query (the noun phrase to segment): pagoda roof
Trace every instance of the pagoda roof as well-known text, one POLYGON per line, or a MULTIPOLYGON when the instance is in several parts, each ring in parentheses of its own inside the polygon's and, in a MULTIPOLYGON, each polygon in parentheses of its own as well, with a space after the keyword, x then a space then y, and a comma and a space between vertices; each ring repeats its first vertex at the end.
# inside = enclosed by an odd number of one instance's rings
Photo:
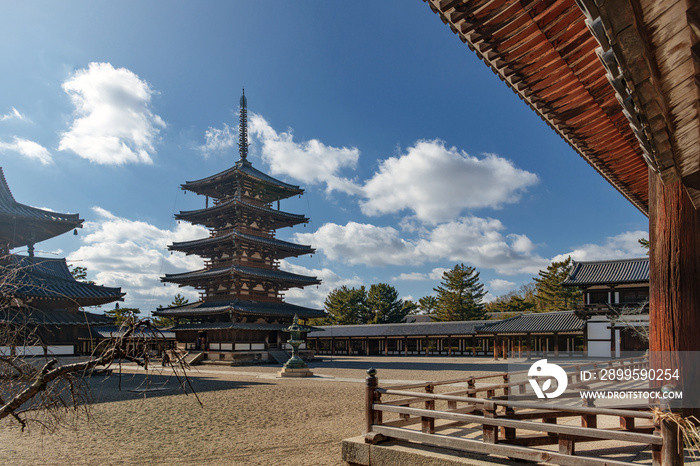
POLYGON ((301 275, 274 269, 269 269, 238 265, 208 269, 205 269, 177 274, 167 274, 160 280, 164 282, 170 282, 183 284, 201 281, 207 281, 219 277, 224 277, 232 275, 237 275, 250 278, 261 279, 285 283, 292 287, 300 287, 317 284, 321 282, 315 277, 301 275))
POLYGON ((635 284, 649 284, 649 257, 631 259, 600 261, 574 262, 572 270, 568 277, 561 284, 564 286, 583 286, 606 285, 635 284))
MULTIPOLYGON (((122 299, 125 294, 121 292, 121 288, 112 288, 78 281, 72 276, 64 259, 42 258, 13 255, 13 264, 5 267, 14 267, 18 274, 11 280, 11 285, 16 287, 12 293, 22 299, 29 298, 40 301, 56 300, 65 300, 81 306, 88 306, 104 304, 122 299)), ((39 307, 35 303, 33 307, 39 307)))
POLYGON ((303 245, 284 241, 273 238, 257 236, 240 232, 234 230, 224 235, 183 242, 174 243, 168 247, 168 249, 182 252, 189 254, 196 253, 200 255, 202 250, 215 249, 217 246, 237 241, 253 243, 268 246, 280 252, 279 257, 286 257, 314 253, 315 249, 308 245, 303 245))
POLYGON ((37 208, 22 204, 15 200, 6 181, 2 167, 0 167, 0 242, 9 243, 11 249, 39 242, 59 235, 76 228, 81 228, 84 220, 79 218, 79 214, 65 214, 37 208))
POLYGON ((104 315, 81 311, 73 311, 61 309, 52 309, 47 311, 35 309, 28 310, 6 309, 0 311, 0 322, 5 323, 27 324, 40 325, 66 326, 79 325, 112 325, 114 320, 104 315))
POLYGON ((286 183, 270 176, 254 168, 250 162, 246 160, 239 160, 233 167, 211 176, 195 181, 188 181, 181 185, 181 189, 191 191, 203 195, 207 195, 216 199, 220 199, 232 194, 235 190, 234 184, 238 178, 246 178, 257 183, 264 185, 267 199, 276 200, 287 198, 296 195, 303 194, 304 190, 298 186, 286 183))
POLYGON ((182 211, 174 216, 176 219, 189 221, 211 227, 221 226, 219 221, 216 220, 216 216, 230 210, 237 209, 241 209, 262 214, 268 217, 277 223, 282 224, 278 228, 284 226, 292 226, 300 223, 304 223, 308 222, 308 218, 301 214, 293 214, 278 210, 272 209, 266 206, 258 205, 252 202, 235 197, 214 206, 196 210, 188 211, 182 211))
POLYGON ((262 316, 285 316, 292 317, 296 315, 302 318, 324 317, 325 313, 321 310, 313 309, 297 305, 281 302, 261 302, 249 300, 235 299, 234 300, 201 302, 186 304, 181 306, 159 309, 153 312, 153 315, 176 318, 201 317, 226 314, 234 312, 240 314, 262 316))

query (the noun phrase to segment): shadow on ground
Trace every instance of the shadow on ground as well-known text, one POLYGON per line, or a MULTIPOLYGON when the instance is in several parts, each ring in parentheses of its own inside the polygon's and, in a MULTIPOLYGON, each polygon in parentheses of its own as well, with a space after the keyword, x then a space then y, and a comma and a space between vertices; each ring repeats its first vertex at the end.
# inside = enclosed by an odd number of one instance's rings
POLYGON ((311 369, 335 368, 348 369, 365 370, 371 367, 380 371, 383 369, 402 370, 431 371, 462 371, 466 373, 481 372, 501 372, 527 370, 532 363, 463 363, 430 361, 429 359, 422 361, 404 361, 398 362, 394 360, 381 361, 380 359, 368 360, 336 360, 325 360, 321 362, 312 362, 308 364, 311 369))
POLYGON ((263 382, 247 382, 223 380, 207 376, 189 375, 189 385, 183 377, 178 378, 172 375, 166 375, 135 373, 124 372, 120 374, 115 371, 111 376, 93 376, 88 378, 87 382, 93 397, 93 402, 97 403, 168 396, 182 394, 192 394, 193 390, 198 394, 213 391, 239 389, 259 385, 270 385, 263 382))

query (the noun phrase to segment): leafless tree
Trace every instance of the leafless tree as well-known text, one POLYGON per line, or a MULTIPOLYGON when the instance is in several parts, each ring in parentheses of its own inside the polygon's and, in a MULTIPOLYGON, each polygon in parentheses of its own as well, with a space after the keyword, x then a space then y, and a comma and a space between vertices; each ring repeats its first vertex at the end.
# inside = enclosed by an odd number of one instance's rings
POLYGON ((167 346, 167 342, 162 333, 147 320, 138 320, 133 317, 126 319, 117 332, 110 338, 101 341, 90 355, 77 362, 63 364, 48 351, 48 347, 41 337, 41 326, 30 317, 39 311, 24 304, 18 294, 18 278, 22 272, 21 268, 6 259, 0 263, 0 418, 13 417, 24 430, 30 422, 35 422, 48 429, 53 429, 75 416, 89 418, 92 398, 87 381, 89 376, 100 370, 110 374, 113 367, 120 369, 122 361, 133 362, 145 368, 156 362, 163 366, 172 368, 181 388, 197 397, 186 374, 188 368, 183 356, 167 346), (25 355, 22 349, 28 347, 43 348, 43 355, 25 355), (152 360, 152 354, 159 354, 159 361, 152 360))

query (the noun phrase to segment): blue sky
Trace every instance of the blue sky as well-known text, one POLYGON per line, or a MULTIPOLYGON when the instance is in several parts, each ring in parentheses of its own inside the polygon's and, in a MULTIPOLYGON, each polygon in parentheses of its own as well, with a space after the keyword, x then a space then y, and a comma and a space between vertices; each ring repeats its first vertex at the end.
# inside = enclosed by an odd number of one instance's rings
POLYGON ((46 256, 66 256, 74 265, 87 266, 91 280, 127 291, 126 304, 148 312, 180 291, 195 299, 194 291, 159 283, 160 274, 199 268, 197 259, 167 252, 167 243, 203 236, 202 229, 172 219, 178 211, 204 207, 204 199, 181 191, 178 185, 225 170, 237 160, 238 100, 244 86, 249 104, 252 161, 255 167, 307 189, 303 198, 284 201, 282 209, 311 217, 310 224, 278 231, 280 238, 314 245, 318 253, 282 264, 284 269, 319 276, 323 286, 287 292, 288 301, 320 307, 327 292, 336 287, 386 282, 395 286, 404 298, 418 298, 433 293, 443 270, 462 262, 477 267, 491 299, 527 282, 554 259, 572 255, 577 261, 643 256, 636 239, 646 235, 649 221, 605 181, 511 91, 420 1, 390 0, 377 2, 330 2, 238 1, 12 2, 4 6, 0 24, 0 59, 5 65, 0 80, 0 164, 18 202, 63 212, 79 212, 86 221, 78 236, 67 234, 36 246, 46 256))

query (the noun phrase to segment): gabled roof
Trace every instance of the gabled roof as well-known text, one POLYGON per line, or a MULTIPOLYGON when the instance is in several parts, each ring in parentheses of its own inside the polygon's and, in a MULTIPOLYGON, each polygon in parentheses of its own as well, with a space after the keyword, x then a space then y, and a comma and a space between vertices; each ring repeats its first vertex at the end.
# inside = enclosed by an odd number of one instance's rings
POLYGON ((0 241, 10 244, 11 249, 36 243, 59 235, 76 228, 81 228, 83 221, 78 214, 66 214, 54 212, 25 205, 20 203, 15 200, 6 181, 2 167, 0 167, 0 241))
POLYGON ((168 246, 169 250, 181 251, 190 254, 206 255, 206 251, 212 251, 217 247, 223 245, 231 245, 236 241, 258 244, 268 246, 275 251, 275 257, 280 258, 314 253, 315 251, 311 246, 298 244, 284 241, 273 238, 258 236, 244 233, 234 230, 224 235, 183 242, 178 242, 168 246))
POLYGON ((181 189, 191 191, 203 195, 207 195, 216 199, 222 199, 225 197, 233 195, 236 189, 236 183, 239 178, 246 178, 261 186, 264 191, 263 198, 269 201, 282 199, 297 195, 301 195, 304 191, 298 186, 289 184, 276 179, 254 168, 250 162, 246 160, 240 160, 233 167, 211 176, 195 181, 188 181, 181 185, 181 189))
MULTIPOLYGON (((147 328, 139 328, 132 334, 131 338, 158 339, 174 340, 176 337, 174 333, 170 329, 156 330, 155 332, 147 328)), ((91 328, 92 335, 97 338, 113 338, 122 336, 126 329, 120 326, 110 325, 108 326, 103 326, 91 328)))
POLYGON ((586 324, 585 320, 581 319, 572 311, 561 311, 559 312, 551 312, 524 314, 507 319, 486 324, 477 330, 477 334, 501 334, 552 333, 556 332, 563 333, 575 333, 582 332, 586 324))
POLYGON ((10 286, 14 287, 13 294, 21 298, 32 298, 38 300, 66 301, 79 306, 89 306, 109 303, 120 299, 126 294, 121 292, 121 288, 114 288, 96 285, 78 281, 73 278, 64 259, 44 258, 13 255, 13 263, 5 267, 14 268, 16 275, 12 278, 10 286))
POLYGON ((282 302, 258 302, 249 300, 235 299, 236 300, 200 302, 188 304, 182 306, 160 309, 153 312, 154 315, 159 316, 178 318, 213 316, 231 313, 236 313, 245 315, 268 316, 286 316, 290 317, 297 315, 301 318, 307 318, 322 317, 326 315, 323 311, 282 302))
POLYGON ((239 276, 257 279, 263 279, 280 282, 292 286, 304 286, 316 284, 320 284, 320 280, 315 277, 301 275, 274 269, 265 269, 261 268, 237 265, 210 269, 205 269, 177 274, 167 274, 160 280, 166 282, 181 283, 196 282, 202 280, 209 280, 216 277, 239 276))
POLYGON ((567 279, 561 283, 565 286, 582 286, 605 285, 634 284, 634 283, 649 284, 649 257, 642 258, 602 261, 575 262, 572 270, 567 279))

